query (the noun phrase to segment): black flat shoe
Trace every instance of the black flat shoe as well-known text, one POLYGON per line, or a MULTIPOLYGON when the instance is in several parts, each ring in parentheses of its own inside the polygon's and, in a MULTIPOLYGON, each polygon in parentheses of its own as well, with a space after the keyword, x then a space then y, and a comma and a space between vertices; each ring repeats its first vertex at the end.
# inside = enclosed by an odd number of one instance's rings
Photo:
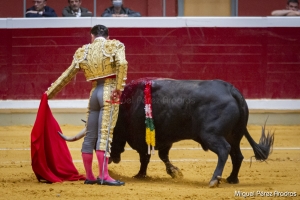
POLYGON ((86 179, 84 182, 84 184, 95 184, 99 182, 96 180, 90 180, 86 179))
POLYGON ((118 180, 113 181, 109 181, 103 180, 103 181, 102 183, 101 179, 97 179, 97 184, 101 185, 116 186, 120 186, 125 185, 125 182, 122 182, 118 180))

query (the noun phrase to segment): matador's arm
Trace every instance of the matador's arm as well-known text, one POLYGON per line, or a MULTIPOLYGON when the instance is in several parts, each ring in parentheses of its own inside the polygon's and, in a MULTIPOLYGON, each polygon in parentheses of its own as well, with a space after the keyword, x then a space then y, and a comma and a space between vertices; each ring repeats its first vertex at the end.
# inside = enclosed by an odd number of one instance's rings
POLYGON ((51 85, 46 92, 48 96, 48 99, 50 99, 52 98, 59 92, 69 83, 79 70, 81 68, 77 67, 74 61, 74 59, 70 67, 64 72, 62 74, 55 82, 51 84, 51 85))
POLYGON ((77 73, 80 69, 79 64, 81 61, 85 60, 89 46, 90 45, 85 45, 81 48, 78 48, 74 55, 72 63, 68 69, 53 83, 51 85, 46 92, 48 96, 48 99, 51 99, 67 85, 77 73))
POLYGON ((116 73, 116 82, 117 82, 116 86, 116 90, 124 91, 125 83, 127 79, 127 71, 128 65, 127 67, 128 62, 126 61, 125 54, 125 48, 124 44, 120 43, 118 46, 118 48, 117 52, 115 56, 116 68, 117 66, 116 73))

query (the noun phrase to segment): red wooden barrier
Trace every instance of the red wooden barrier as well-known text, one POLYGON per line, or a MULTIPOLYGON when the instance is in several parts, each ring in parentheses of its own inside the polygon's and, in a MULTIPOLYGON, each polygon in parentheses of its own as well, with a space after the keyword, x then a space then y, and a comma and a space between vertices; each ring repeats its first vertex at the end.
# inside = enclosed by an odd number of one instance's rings
MULTIPOLYGON (((110 28, 110 37, 122 41, 126 47, 126 56, 129 63, 128 81, 146 76, 182 79, 221 79, 232 83, 249 99, 259 98, 286 99, 299 99, 300 78, 300 33, 300 27, 237 27, 230 25, 226 27, 177 27, 173 24, 168 27, 159 27, 159 19, 157 27, 150 26, 148 27, 114 27, 110 28)), ((56 28, 30 28, 18 27, 6 28, 0 28, 0 99, 40 99, 41 95, 47 88, 71 63, 73 54, 78 47, 90 42, 89 27, 62 28, 65 24, 61 24, 56 28)), ((89 98, 90 84, 85 81, 83 74, 79 74, 55 99, 84 99, 89 98)))

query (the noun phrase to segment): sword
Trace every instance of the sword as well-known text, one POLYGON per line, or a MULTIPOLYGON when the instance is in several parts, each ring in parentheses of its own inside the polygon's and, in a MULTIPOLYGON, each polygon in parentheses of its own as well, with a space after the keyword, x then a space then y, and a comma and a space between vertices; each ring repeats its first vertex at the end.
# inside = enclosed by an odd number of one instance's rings
POLYGON ((108 129, 108 133, 107 138, 105 151, 103 163, 102 170, 101 185, 103 185, 104 177, 104 169, 107 157, 106 157, 108 149, 109 141, 110 132, 110 128, 112 120, 112 118, 114 107, 115 104, 119 104, 121 102, 117 101, 107 101, 105 102, 111 103, 110 117, 109 122, 108 129))

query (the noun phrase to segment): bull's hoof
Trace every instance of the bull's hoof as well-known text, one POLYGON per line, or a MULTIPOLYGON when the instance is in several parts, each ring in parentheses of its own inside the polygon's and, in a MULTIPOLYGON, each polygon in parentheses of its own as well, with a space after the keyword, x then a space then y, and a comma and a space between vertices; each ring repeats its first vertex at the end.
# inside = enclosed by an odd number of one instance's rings
POLYGON ((226 182, 228 181, 220 176, 217 176, 217 179, 213 180, 210 181, 209 186, 211 188, 213 188, 218 187, 221 182, 226 182))
POLYGON ((183 178, 183 174, 179 168, 175 167, 170 167, 172 168, 167 169, 167 173, 173 178, 179 179, 183 178))
POLYGON ((233 178, 229 176, 226 180, 227 183, 234 184, 238 184, 239 183, 239 179, 237 178, 233 178))
POLYGON ((146 174, 138 174, 132 177, 138 179, 143 179, 147 177, 146 174))

